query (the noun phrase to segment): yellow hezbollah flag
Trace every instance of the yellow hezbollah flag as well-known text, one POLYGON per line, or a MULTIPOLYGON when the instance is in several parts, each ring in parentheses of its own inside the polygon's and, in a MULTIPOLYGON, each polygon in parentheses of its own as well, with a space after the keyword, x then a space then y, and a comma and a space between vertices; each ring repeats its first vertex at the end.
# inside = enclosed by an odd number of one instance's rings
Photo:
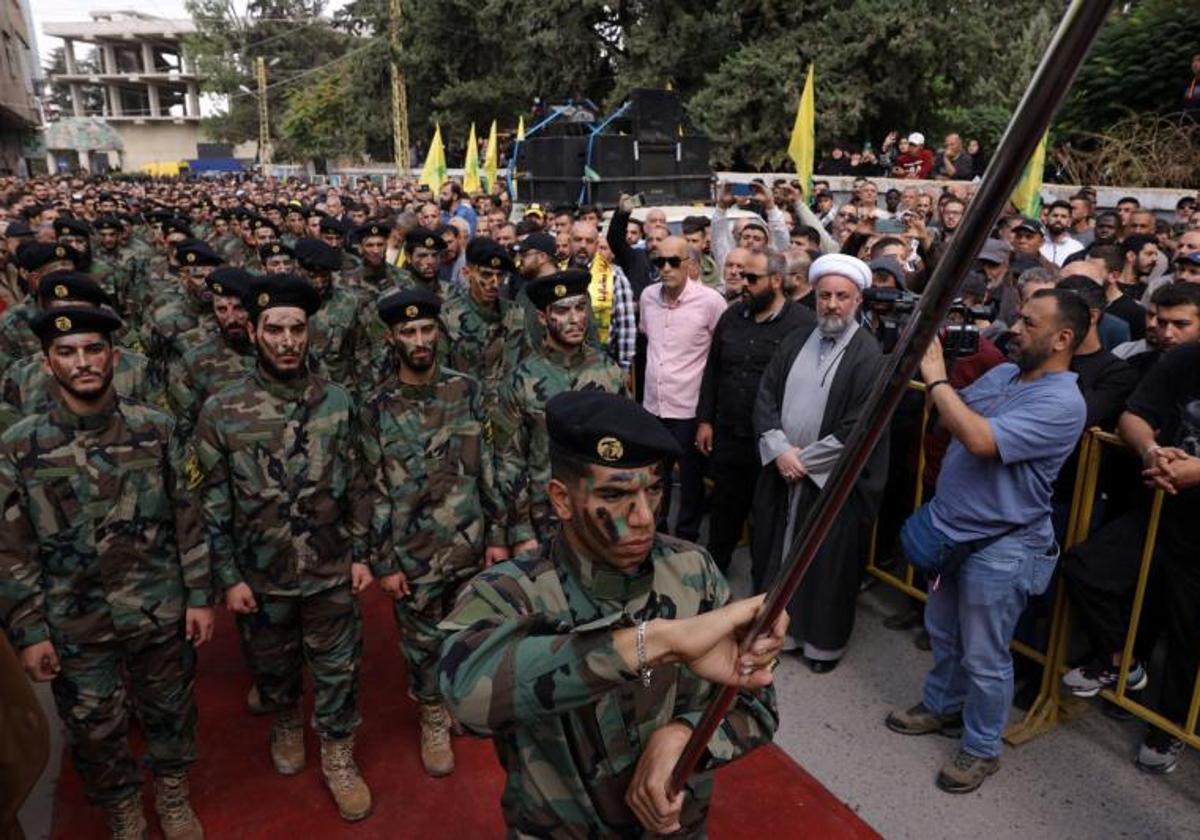
POLYGON ((498 156, 497 124, 494 119, 491 124, 484 159, 484 173, 488 190, 495 190, 497 184, 498 156))
POLYGON ((1045 162, 1046 145, 1047 135, 1043 135, 1031 158, 1026 165, 1022 177, 1012 195, 1011 202, 1021 214, 1028 217, 1037 218, 1040 212, 1042 200, 1041 191, 1045 162))
POLYGON ((477 138, 474 124, 472 122, 467 143, 467 148, 464 162, 463 189, 468 195, 481 191, 477 138))
POLYGON ((810 64, 808 70, 788 148, 788 154, 794 163, 798 178, 805 191, 805 198, 810 197, 815 153, 815 108, 814 85, 814 67, 810 64))
POLYGON ((439 191, 441 186, 447 178, 447 169, 445 159, 445 153, 439 124, 435 124, 435 132, 420 175, 418 183, 422 185, 427 185, 435 192, 439 191))

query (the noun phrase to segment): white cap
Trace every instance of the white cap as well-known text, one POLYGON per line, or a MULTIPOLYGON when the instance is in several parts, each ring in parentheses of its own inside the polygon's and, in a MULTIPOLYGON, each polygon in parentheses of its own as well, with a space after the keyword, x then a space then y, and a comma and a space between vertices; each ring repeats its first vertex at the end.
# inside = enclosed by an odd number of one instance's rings
POLYGON ((923 134, 919 132, 913 132, 907 137, 909 144, 924 145, 925 141, 925 138, 923 134))
POLYGON ((811 284, 815 286, 822 276, 835 275, 845 277, 858 286, 860 290, 864 290, 872 285, 872 272, 868 265, 860 259, 853 256, 837 253, 823 255, 813 262, 809 268, 808 277, 811 284))

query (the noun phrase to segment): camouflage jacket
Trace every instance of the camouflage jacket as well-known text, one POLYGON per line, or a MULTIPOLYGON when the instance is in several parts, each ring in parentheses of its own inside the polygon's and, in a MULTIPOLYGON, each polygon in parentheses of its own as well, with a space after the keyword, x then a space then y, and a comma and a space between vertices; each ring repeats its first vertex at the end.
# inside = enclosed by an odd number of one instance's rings
POLYGON ((389 265, 399 276, 396 285, 403 289, 422 288, 427 289, 446 301, 458 294, 456 288, 447 283, 443 283, 437 278, 431 281, 426 281, 419 278, 406 267, 400 269, 389 265))
POLYGON ((226 233, 215 238, 211 244, 214 250, 221 255, 227 266, 242 267, 251 253, 240 235, 232 233, 226 233))
POLYGON ((166 379, 166 400, 177 421, 180 434, 185 440, 190 439, 202 406, 209 397, 237 383, 255 368, 256 356, 253 347, 247 343, 244 354, 229 345, 219 330, 185 348, 181 355, 168 360, 166 379))
POLYGON ((309 351, 321 364, 323 369, 330 379, 350 389, 357 381, 363 359, 359 345, 367 342, 360 327, 362 297, 349 289, 333 286, 325 296, 321 308, 309 319, 309 351))
POLYGON ((189 462, 191 481, 199 495, 202 525, 216 583, 224 590, 244 580, 255 593, 282 596, 310 595, 349 582, 351 554, 350 499, 354 452, 353 413, 350 395, 343 387, 312 374, 293 382, 278 382, 256 368, 254 374, 208 399, 200 411, 189 462))
POLYGON ((31 327, 32 318, 40 311, 34 302, 27 298, 25 302, 5 310, 0 319, 0 376, 6 373, 11 366, 17 361, 35 356, 41 353, 41 344, 31 327))
MULTIPOLYGON (((543 545, 541 551, 486 569, 466 585, 453 612, 439 626, 451 634, 443 644, 439 670, 441 689, 456 719, 474 733, 491 736, 508 777, 501 803, 510 836, 568 838, 637 837, 645 835, 624 798, 649 735, 673 720, 694 726, 718 689, 679 664, 657 666, 647 688, 614 649, 613 632, 642 620, 687 618, 725 605, 730 597, 727 583, 703 548, 659 534, 643 566, 628 575, 577 557, 560 538, 543 545)), ((773 689, 740 693, 709 744, 699 772, 690 778, 681 822, 686 836, 702 835, 711 793, 711 770, 770 740, 778 723, 773 689)))
POLYGON ((549 398, 565 391, 600 390, 624 394, 624 375, 617 365, 594 348, 583 345, 570 353, 544 347, 521 362, 508 383, 501 390, 494 424, 498 490, 507 503, 506 527, 510 544, 549 536, 552 529, 552 517, 546 493, 550 472, 544 409, 549 398))
POLYGON ((412 605, 420 610, 436 585, 471 577, 482 565, 485 544, 505 546, 504 534, 497 527, 501 506, 494 490, 489 425, 481 410, 479 383, 463 374, 440 367, 435 381, 427 385, 407 385, 393 379, 367 401, 359 417, 360 491, 355 493, 355 538, 357 558, 369 562, 376 576, 403 571, 413 588, 412 605))
POLYGON ((149 322, 145 324, 143 331, 143 345, 153 364, 158 365, 164 376, 166 369, 172 360, 182 355, 188 347, 199 342, 219 329, 210 306, 184 290, 178 285, 167 290, 156 299, 149 322))
MULTIPOLYGON (((43 357, 40 351, 36 356, 22 360, 11 366, 4 376, 0 391, 4 404, 0 414, 11 410, 18 417, 47 412, 58 402, 59 386, 43 367, 43 357)), ((154 375, 146 357, 131 351, 122 351, 115 363, 112 382, 117 394, 128 401, 143 403, 159 408, 164 404, 161 384, 154 375)), ((8 426, 0 419, 0 429, 8 426)))
POLYGON ((445 303, 441 312, 441 319, 447 335, 447 341, 443 343, 444 363, 455 370, 469 371, 480 380, 483 390, 484 406, 489 409, 494 406, 501 384, 509 379, 526 350, 524 314, 518 305, 499 299, 495 310, 480 306, 469 293, 453 295, 445 303))
POLYGON ((101 642, 174 628, 182 619, 184 607, 210 604, 211 586, 207 559, 203 553, 190 553, 181 562, 176 533, 187 513, 186 500, 176 491, 177 441, 172 420, 162 411, 118 398, 101 414, 78 417, 59 402, 48 412, 27 417, 0 436, 0 503, 3 507, 4 527, 0 529, 0 623, 6 624, 13 643, 21 648, 50 637, 56 645, 101 642))
POLYGON ((373 267, 360 262, 356 267, 342 269, 340 275, 346 287, 360 291, 364 295, 373 299, 379 295, 397 288, 407 288, 404 282, 407 272, 387 263, 373 267))

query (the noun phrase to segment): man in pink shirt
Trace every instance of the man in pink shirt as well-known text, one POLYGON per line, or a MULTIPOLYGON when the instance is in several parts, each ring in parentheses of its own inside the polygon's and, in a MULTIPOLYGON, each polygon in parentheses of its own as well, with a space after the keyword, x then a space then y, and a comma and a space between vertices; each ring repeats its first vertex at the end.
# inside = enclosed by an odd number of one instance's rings
MULTIPOLYGON (((704 512, 703 457, 695 446, 696 410, 702 377, 715 327, 727 305, 722 295, 699 281, 701 254, 681 237, 669 237, 662 242, 652 262, 662 281, 647 287, 639 299, 640 313, 639 330, 647 336, 647 357, 643 406, 659 418, 679 442, 684 453, 679 462, 681 497, 674 535, 695 542, 704 512)), ((669 483, 659 513, 658 531, 666 532, 671 492, 669 483)))

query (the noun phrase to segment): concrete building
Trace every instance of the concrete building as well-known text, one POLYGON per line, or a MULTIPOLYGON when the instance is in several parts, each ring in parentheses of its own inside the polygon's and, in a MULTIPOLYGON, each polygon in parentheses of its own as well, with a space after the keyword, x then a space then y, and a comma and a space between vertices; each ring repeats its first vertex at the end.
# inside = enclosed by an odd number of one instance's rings
POLYGON ((119 134, 124 150, 101 153, 101 159, 81 149, 79 167, 95 170, 118 166, 127 171, 135 171, 147 163, 195 158, 201 137, 199 96, 200 79, 182 49, 182 38, 195 30, 189 19, 168 19, 134 11, 92 12, 90 22, 45 24, 45 34, 64 40, 66 72, 51 77, 51 83, 66 87, 70 94, 70 109, 62 118, 100 117, 119 134), (94 71, 79 66, 76 45, 92 45, 94 71), (100 96, 85 97, 85 89, 99 90, 100 96), (89 100, 101 103, 98 108, 89 107, 89 100))
POLYGON ((27 10, 21 0, 0 0, 0 174, 28 175, 28 171, 23 152, 40 123, 34 95, 33 75, 37 65, 32 46, 27 10))

